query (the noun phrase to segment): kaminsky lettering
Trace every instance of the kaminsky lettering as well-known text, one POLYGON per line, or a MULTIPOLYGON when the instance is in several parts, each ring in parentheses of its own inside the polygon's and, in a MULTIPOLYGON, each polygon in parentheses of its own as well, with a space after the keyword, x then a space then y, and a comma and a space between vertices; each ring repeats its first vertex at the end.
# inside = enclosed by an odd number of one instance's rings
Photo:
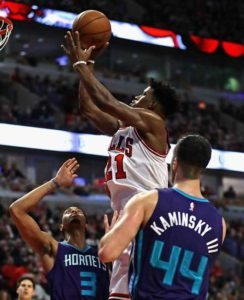
POLYGON ((197 220, 196 216, 183 212, 170 212, 167 217, 160 216, 158 221, 156 224, 155 220, 150 226, 153 231, 159 236, 169 228, 173 227, 174 226, 181 226, 186 227, 192 230, 193 230, 203 237, 204 236, 210 231, 213 230, 211 226, 201 219, 197 220))

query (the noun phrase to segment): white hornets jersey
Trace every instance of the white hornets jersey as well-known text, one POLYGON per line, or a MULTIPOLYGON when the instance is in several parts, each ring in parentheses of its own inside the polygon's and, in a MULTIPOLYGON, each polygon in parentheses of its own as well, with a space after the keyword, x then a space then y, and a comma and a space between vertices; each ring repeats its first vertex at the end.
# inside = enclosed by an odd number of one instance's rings
POLYGON ((157 188, 164 188, 168 186, 168 172, 166 160, 166 154, 159 154, 147 145, 140 136, 136 128, 132 127, 126 127, 118 130, 113 137, 110 146, 108 150, 109 154, 109 158, 105 170, 105 175, 108 189, 111 199, 111 205, 114 210, 118 210, 122 209, 130 198, 137 193, 157 188))

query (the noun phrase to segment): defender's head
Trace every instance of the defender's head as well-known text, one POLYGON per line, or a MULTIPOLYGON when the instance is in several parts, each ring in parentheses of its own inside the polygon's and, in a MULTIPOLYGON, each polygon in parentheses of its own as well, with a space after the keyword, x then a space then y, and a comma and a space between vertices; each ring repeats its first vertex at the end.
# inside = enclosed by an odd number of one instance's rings
POLYGON ((178 142, 175 147, 171 164, 171 178, 172 185, 179 177, 187 180, 199 179, 201 173, 207 166, 210 160, 211 156, 211 146, 209 142, 202 136, 198 135, 188 135, 188 136, 181 138, 178 142))
POLYGON ((131 101, 131 106, 138 108, 146 108, 154 111, 161 115, 162 117, 166 118, 170 115, 178 111, 179 105, 179 97, 174 88, 165 82, 159 82, 152 80, 147 88, 143 92, 143 94, 137 96, 131 101))
POLYGON ((65 236, 65 233, 70 233, 75 230, 85 230, 87 219, 85 212, 81 209, 75 206, 71 206, 65 210, 62 216, 62 222, 60 226, 60 229, 63 233, 65 236))
POLYGON ((34 277, 30 274, 25 274, 18 279, 17 284, 17 288, 16 292, 18 295, 18 300, 31 300, 33 297, 35 293, 35 282, 34 277))

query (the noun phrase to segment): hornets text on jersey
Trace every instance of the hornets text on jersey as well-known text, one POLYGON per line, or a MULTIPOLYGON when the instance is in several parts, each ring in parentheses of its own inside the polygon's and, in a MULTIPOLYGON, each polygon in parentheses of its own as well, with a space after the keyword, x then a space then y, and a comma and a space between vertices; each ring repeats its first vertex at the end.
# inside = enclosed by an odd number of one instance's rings
POLYGON ((109 276, 107 266, 100 261, 97 254, 97 250, 93 247, 87 246, 83 249, 79 249, 65 241, 58 244, 58 249, 54 265, 51 271, 47 275, 50 288, 51 300, 107 300, 109 293, 109 276))

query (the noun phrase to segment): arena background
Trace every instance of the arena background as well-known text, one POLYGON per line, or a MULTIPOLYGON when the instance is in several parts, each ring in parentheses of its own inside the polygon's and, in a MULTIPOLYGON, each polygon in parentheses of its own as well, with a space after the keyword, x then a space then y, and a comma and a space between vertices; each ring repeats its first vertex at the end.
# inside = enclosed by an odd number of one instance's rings
POLYGON ((77 104, 78 80, 60 46, 66 31, 71 26, 74 15, 86 9, 102 10, 112 21, 113 34, 109 48, 96 62, 96 75, 119 99, 128 103, 132 97, 144 89, 150 78, 170 81, 182 95, 183 103, 181 111, 168 122, 172 146, 183 134, 197 132, 208 138, 215 150, 209 167, 202 179, 202 191, 218 208, 227 219, 227 236, 219 259, 213 269, 210 281, 209 299, 235 300, 244 298, 244 271, 243 267, 244 253, 244 119, 244 40, 243 35, 244 19, 244 4, 240 1, 185 1, 173 0, 169 1, 117 0, 84 1, 80 0, 46 1, 21 1, 5 1, 0 8, 0 15, 11 18, 14 24, 14 30, 5 49, 0 52, 0 288, 0 299, 15 299, 15 286, 17 278, 25 272, 34 273, 38 282, 36 299, 49 299, 46 280, 38 260, 31 250, 20 238, 8 215, 8 205, 27 191, 51 178, 61 163, 69 157, 76 156, 81 166, 74 188, 58 191, 49 197, 32 213, 44 230, 51 232, 57 239, 61 238, 58 229, 60 210, 73 203, 79 204, 86 208, 90 216, 88 242, 96 245, 103 232, 102 214, 110 209, 109 200, 104 191, 104 171, 108 138, 100 135, 94 128, 79 116, 77 104))

